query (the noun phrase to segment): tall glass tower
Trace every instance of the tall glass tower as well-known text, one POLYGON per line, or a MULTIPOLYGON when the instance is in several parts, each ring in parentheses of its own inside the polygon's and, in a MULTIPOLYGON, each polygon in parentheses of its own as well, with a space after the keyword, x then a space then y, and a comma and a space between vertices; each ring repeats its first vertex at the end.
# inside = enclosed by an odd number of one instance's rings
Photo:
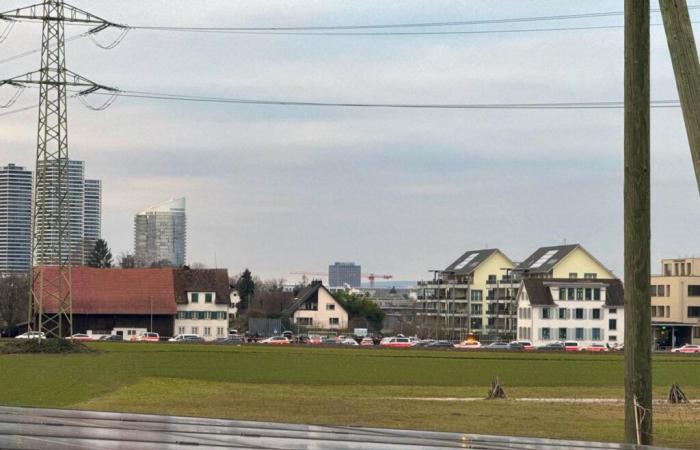
POLYGON ((169 266, 181 266, 185 264, 186 250, 186 227, 185 198, 180 198, 167 201, 149 208, 135 215, 135 232, 134 243, 136 264, 141 267, 147 267, 155 264, 169 266))
POLYGON ((94 248, 96 241, 101 238, 101 217, 102 207, 101 203, 102 191, 102 184, 100 180, 94 180, 86 179, 84 185, 84 222, 83 230, 84 236, 85 258, 86 264, 90 254, 94 248))
POLYGON ((32 172, 13 164, 0 168, 0 275, 15 273, 28 273, 30 268, 31 244, 32 200, 32 172))
POLYGON ((335 264, 329 266, 329 287, 342 287, 347 284, 351 287, 355 287, 357 288, 361 287, 361 266, 351 262, 335 262, 335 264))

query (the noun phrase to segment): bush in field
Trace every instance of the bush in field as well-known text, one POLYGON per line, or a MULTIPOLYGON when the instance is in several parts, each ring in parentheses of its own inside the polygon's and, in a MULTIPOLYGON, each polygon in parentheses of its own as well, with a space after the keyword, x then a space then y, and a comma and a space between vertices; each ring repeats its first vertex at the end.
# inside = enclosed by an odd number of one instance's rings
POLYGON ((0 353, 9 354, 57 354, 80 353, 85 353, 94 352, 95 350, 86 346, 80 342, 64 339, 47 339, 45 340, 33 339, 27 340, 15 340, 10 342, 3 346, 0 346, 0 353))

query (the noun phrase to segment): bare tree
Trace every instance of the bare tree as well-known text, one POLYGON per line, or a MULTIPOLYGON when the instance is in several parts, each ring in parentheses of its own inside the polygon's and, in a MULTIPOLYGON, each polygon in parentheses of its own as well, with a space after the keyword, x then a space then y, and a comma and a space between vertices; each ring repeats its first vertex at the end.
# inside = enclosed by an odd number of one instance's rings
POLYGON ((27 276, 22 276, 15 275, 1 278, 0 279, 0 334, 7 334, 21 321, 27 318, 27 306, 29 293, 28 291, 29 285, 27 276))

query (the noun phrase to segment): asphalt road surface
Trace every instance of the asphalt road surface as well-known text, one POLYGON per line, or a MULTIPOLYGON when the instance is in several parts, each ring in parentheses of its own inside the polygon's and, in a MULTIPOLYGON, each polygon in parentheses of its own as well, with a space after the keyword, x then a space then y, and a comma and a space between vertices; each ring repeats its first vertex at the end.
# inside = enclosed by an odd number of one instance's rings
POLYGON ((562 441, 524 438, 368 428, 305 425, 150 415, 9 407, 0 407, 0 449, 65 450, 87 449, 96 450, 110 449, 183 450, 198 449, 351 449, 382 450, 470 448, 475 449, 633 449, 629 446, 573 441, 562 441))

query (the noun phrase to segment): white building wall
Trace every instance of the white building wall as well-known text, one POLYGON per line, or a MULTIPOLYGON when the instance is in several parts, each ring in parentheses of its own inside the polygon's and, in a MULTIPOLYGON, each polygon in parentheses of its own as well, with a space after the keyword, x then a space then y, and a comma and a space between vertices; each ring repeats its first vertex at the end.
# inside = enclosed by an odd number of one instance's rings
POLYGON ((606 289, 601 287, 601 300, 563 300, 559 298, 559 287, 550 287, 555 306, 549 306, 549 319, 544 318, 543 310, 548 307, 542 306, 531 306, 526 290, 521 288, 518 298, 518 340, 530 340, 536 346, 545 345, 552 342, 568 340, 579 342, 579 345, 599 344, 620 345, 624 343, 624 311, 623 307, 611 308, 605 306, 606 289), (582 319, 576 319, 576 309, 583 309, 582 319), (594 339, 593 328, 601 329, 599 338, 594 339), (600 319, 593 319, 595 309, 599 310, 600 319), (542 329, 549 329, 549 336, 548 340, 543 334, 542 329), (566 329, 566 337, 560 337, 560 328, 566 329), (560 319, 560 309, 565 309, 564 318, 560 319), (610 329, 611 319, 615 321, 615 329, 610 329), (583 334, 577 334, 577 329, 583 329, 583 334))
POLYGON ((304 326, 309 326, 313 328, 324 329, 346 329, 348 326, 348 314, 340 305, 324 288, 318 289, 318 306, 317 310, 307 310, 299 309, 293 313, 294 322, 304 326), (304 319, 308 319, 309 317, 312 321, 311 325, 304 325, 304 319))
POLYGON ((209 341, 228 336, 228 319, 231 312, 231 307, 227 304, 216 304, 216 292, 187 292, 188 304, 178 304, 175 324, 174 335, 181 334, 195 334, 209 341), (197 302, 193 302, 194 294, 196 294, 197 302), (208 294, 212 302, 206 302, 208 294), (204 318, 200 318, 203 314, 204 318))

